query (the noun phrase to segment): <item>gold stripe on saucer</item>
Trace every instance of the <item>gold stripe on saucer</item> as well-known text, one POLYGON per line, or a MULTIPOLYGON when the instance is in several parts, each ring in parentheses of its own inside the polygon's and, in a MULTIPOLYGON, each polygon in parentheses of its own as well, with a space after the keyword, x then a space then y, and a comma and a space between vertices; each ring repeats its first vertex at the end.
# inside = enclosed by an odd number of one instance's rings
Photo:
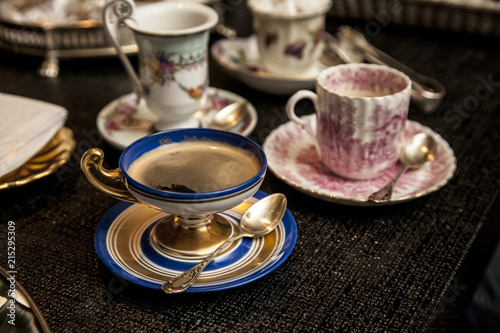
MULTIPOLYGON (((145 256, 141 248, 141 239, 150 226, 166 215, 166 214, 141 205, 132 205, 115 218, 108 231, 107 240, 107 248, 113 260, 129 273, 141 279, 160 284, 178 274, 179 272, 152 262, 145 256)), ((218 269, 203 272, 193 286, 211 286, 239 280, 261 269, 275 260, 284 244, 285 236, 285 226, 281 223, 274 231, 264 237, 253 239, 248 253, 229 265, 218 269)), ((253 198, 224 213, 236 223, 239 221, 244 213, 257 199, 253 198)), ((172 260, 183 260, 178 258, 168 257, 172 260)), ((200 260, 184 260, 196 263, 200 260)))

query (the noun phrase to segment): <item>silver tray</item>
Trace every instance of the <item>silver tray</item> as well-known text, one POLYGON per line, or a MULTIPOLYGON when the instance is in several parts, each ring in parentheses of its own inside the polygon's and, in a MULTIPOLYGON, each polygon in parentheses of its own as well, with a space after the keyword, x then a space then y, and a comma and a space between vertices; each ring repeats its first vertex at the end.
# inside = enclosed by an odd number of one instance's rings
MULTIPOLYGON (((116 56, 116 51, 109 42, 101 22, 89 19, 65 23, 57 23, 45 22, 40 24, 20 22, 9 20, 8 16, 0 16, 0 49, 22 54, 45 57, 38 71, 39 74, 45 77, 56 77, 59 73, 59 59, 67 59, 91 57, 97 57, 116 56)), ((135 54, 138 50, 132 31, 123 27, 118 27, 117 34, 123 50, 126 54, 135 54)), ((219 15, 219 23, 215 31, 222 34, 236 34, 233 30, 225 26, 223 21, 224 7, 220 0, 195 0, 215 9, 219 15)), ((158 0, 136 0, 137 7, 158 0)))
MULTIPOLYGON (((68 58, 100 57, 116 55, 116 51, 108 41, 102 25, 89 21, 81 21, 62 26, 42 25, 24 25, 4 20, 0 20, 0 48, 17 53, 36 56, 41 56, 45 58, 39 69, 39 74, 45 77, 56 77, 59 72, 58 60, 68 58)), ((137 52, 137 46, 131 32, 123 29, 118 30, 124 51, 129 54, 137 52)))

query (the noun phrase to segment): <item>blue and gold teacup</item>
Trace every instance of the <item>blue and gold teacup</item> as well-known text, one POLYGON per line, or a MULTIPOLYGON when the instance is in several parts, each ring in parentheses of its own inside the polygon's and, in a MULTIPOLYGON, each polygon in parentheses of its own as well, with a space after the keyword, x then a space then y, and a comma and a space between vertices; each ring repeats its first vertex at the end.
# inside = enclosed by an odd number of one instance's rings
POLYGON ((197 257, 206 255, 237 231, 235 226, 222 215, 217 213, 233 208, 253 196, 261 186, 267 169, 267 162, 265 154, 260 146, 250 139, 235 133, 210 129, 195 128, 170 130, 156 133, 145 137, 133 143, 124 150, 119 159, 119 167, 111 171, 103 167, 104 154, 99 148, 89 149, 82 157, 81 168, 88 181, 97 189, 117 199, 143 205, 167 213, 166 217, 157 223, 152 232, 151 237, 153 243, 159 250, 172 255, 184 257, 197 257), (183 184, 172 184, 178 180, 183 184))

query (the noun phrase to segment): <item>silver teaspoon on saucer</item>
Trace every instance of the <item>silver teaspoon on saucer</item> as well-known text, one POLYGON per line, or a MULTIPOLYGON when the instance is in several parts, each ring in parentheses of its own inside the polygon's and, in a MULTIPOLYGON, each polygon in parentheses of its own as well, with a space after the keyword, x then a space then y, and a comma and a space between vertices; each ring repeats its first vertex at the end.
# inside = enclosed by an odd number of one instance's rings
POLYGON ((435 140, 431 135, 424 133, 419 133, 408 140, 403 147, 400 154, 400 160, 403 165, 397 175, 384 187, 380 190, 375 192, 369 196, 368 200, 372 202, 385 202, 391 199, 394 187, 400 176, 406 172, 410 168, 417 168, 421 167, 434 159, 437 146, 435 140))
MULTIPOLYGON (((200 120, 201 127, 218 129, 223 130, 228 130, 236 126, 244 117, 248 117, 248 105, 246 100, 234 102, 216 111, 198 110, 197 115, 200 120), (212 113, 215 112, 215 113, 208 122, 204 118, 208 113, 212 113)), ((155 132, 155 122, 151 120, 141 119, 136 119, 133 125, 121 125, 121 129, 136 130, 145 130, 151 133, 155 132)))
POLYGON ((207 122, 202 118, 202 127, 213 128, 215 129, 226 130, 230 129, 236 126, 244 117, 248 117, 248 108, 247 101, 243 100, 242 101, 234 102, 219 110, 215 112, 215 115, 207 122))
POLYGON ((198 264, 185 272, 178 275, 163 284, 161 288, 167 294, 181 293, 190 287, 196 280, 201 273, 212 260, 224 249, 233 242, 243 237, 251 237, 255 238, 264 236, 274 230, 281 220, 286 210, 287 201, 285 195, 277 193, 262 199, 250 207, 241 218, 240 225, 240 231, 228 239, 209 255, 198 264))

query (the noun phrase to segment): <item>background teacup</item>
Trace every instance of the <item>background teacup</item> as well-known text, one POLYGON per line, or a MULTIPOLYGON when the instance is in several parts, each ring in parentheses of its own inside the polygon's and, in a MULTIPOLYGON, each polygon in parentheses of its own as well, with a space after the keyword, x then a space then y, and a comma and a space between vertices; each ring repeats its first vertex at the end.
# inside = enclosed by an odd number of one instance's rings
POLYGON ((300 1, 290 2, 306 7, 302 9, 288 11, 285 5, 275 8, 271 6, 274 2, 269 0, 249 0, 248 6, 253 14, 253 25, 257 38, 258 47, 262 64, 268 72, 283 75, 308 75, 316 73, 319 59, 323 49, 322 41, 326 14, 331 6, 331 0, 323 0, 318 2, 319 5, 313 7, 310 2, 300 1))
MULTIPOLYGON (((171 255, 194 257, 207 255, 234 233, 235 227, 221 214, 214 214, 237 206, 253 195, 261 187, 267 168, 267 162, 265 154, 259 145, 247 138, 235 133, 210 129, 193 128, 170 130, 156 133, 145 137, 133 143, 124 150, 119 159, 119 167, 113 171, 103 168, 104 155, 101 149, 95 148, 90 149, 82 156, 81 167, 86 178, 95 188, 107 194, 120 200, 141 204, 167 213, 166 218, 157 223, 152 231, 151 239, 156 248, 171 255), (241 148, 255 157, 258 171, 248 180, 235 186, 214 191, 198 193, 186 193, 166 191, 141 183, 131 175, 131 165, 143 155, 157 148, 167 145, 172 146, 182 143, 198 141, 216 143, 221 142, 234 147, 241 148)), ((216 171, 221 162, 213 163, 209 159, 203 163, 208 170, 216 172, 217 176, 223 177, 216 171)), ((191 161, 178 162, 183 165, 191 161)))
POLYGON ((218 14, 210 7, 192 2, 161 1, 136 7, 132 0, 115 0, 106 4, 103 13, 104 28, 127 72, 133 85, 138 99, 144 98, 149 109, 159 117, 156 128, 160 130, 171 128, 190 127, 198 127, 198 121, 194 115, 200 109, 206 94, 206 90, 208 86, 208 68, 207 53, 209 34, 209 30, 217 24, 219 19, 218 14), (116 36, 116 25, 122 23, 133 31, 138 47, 139 77, 135 72, 129 60, 122 51, 116 36))
POLYGON ((368 179, 380 176, 382 172, 397 161, 400 153, 411 94, 411 81, 405 74, 389 67, 371 64, 347 64, 327 68, 319 74, 316 84, 316 94, 310 91, 302 90, 291 96, 286 106, 287 115, 290 119, 299 124, 309 133, 314 140, 322 162, 333 172, 345 178, 358 179, 368 179), (294 111, 296 103, 305 97, 314 103, 316 114, 316 123, 312 123, 297 116, 294 111))

